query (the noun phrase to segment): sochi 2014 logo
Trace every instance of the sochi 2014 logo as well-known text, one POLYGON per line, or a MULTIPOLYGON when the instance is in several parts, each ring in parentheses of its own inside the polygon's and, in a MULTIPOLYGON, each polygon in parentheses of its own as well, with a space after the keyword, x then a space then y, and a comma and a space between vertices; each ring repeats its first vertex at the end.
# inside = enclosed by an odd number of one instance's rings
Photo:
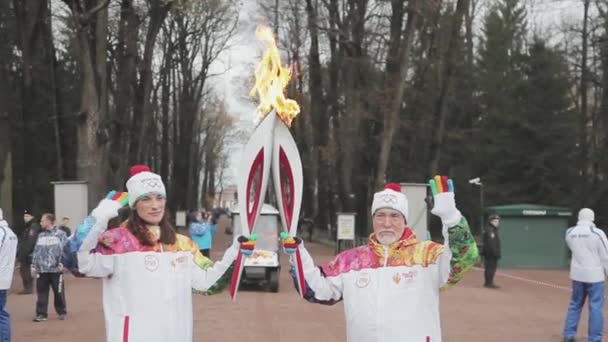
POLYGON ((148 255, 144 257, 144 265, 147 270, 151 272, 153 272, 157 270, 159 266, 160 262, 157 256, 153 255, 148 255))
POLYGON ((356 280, 356 286, 360 288, 366 288, 369 284, 371 280, 371 277, 369 273, 365 272, 364 272, 360 274, 359 274, 356 280))

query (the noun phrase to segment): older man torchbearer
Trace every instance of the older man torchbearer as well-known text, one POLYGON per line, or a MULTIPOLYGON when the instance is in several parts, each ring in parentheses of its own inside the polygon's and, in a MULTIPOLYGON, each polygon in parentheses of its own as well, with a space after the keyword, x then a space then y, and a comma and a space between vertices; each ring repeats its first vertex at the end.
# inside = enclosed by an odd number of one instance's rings
POLYGON ((297 250, 301 253, 303 273, 307 288, 304 298, 313 303, 333 304, 344 299, 348 342, 393 342, 441 342, 439 303, 440 288, 457 283, 466 271, 470 270, 478 257, 478 251, 467 222, 456 207, 452 180, 437 175, 430 183, 434 200, 434 206, 431 212, 440 218, 443 224, 444 245, 429 241, 418 241, 414 233, 408 226, 408 202, 398 184, 388 184, 384 190, 375 193, 372 208, 374 232, 366 245, 344 251, 331 262, 321 267, 316 267, 312 258, 298 238, 298 246, 285 246, 287 252, 297 250))

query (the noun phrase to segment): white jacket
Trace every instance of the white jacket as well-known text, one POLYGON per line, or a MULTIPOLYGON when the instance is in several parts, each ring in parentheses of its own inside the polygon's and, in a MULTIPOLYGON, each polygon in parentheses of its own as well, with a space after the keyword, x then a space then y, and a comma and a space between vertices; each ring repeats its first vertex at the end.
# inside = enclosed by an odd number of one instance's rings
POLYGON ((5 290, 10 288, 11 286, 14 270, 17 247, 17 237, 8 225, 8 223, 4 220, 0 220, 0 290, 5 290))
POLYGON ((322 267, 315 267, 312 258, 303 246, 299 246, 302 259, 304 277, 307 283, 306 300, 323 304, 333 304, 344 299, 344 307, 348 342, 441 342, 439 299, 440 287, 454 284, 460 280, 464 272, 470 270, 478 257, 477 247, 464 217, 456 226, 448 229, 444 227, 445 244, 441 245, 430 241, 419 242, 408 227, 399 241, 387 247, 378 243, 373 234, 368 244, 342 252, 330 263, 322 267))
POLYGON ((608 274, 608 242, 605 233, 596 227, 592 222, 584 221, 579 221, 577 225, 567 230, 565 236, 566 243, 572 252, 572 256, 570 266, 570 276, 572 280, 589 283, 601 282, 605 280, 605 275, 608 274))
POLYGON ((99 214, 96 219, 95 212, 84 221, 90 226, 80 226, 73 238, 77 239, 86 235, 78 251, 78 271, 86 276, 103 278, 103 303, 107 340, 109 342, 192 342, 192 288, 203 291, 208 290, 226 271, 238 254, 238 245, 232 245, 226 252, 222 260, 214 264, 203 256, 190 238, 178 234, 176 243, 172 245, 145 246, 125 227, 114 228, 104 232, 108 215, 99 214))

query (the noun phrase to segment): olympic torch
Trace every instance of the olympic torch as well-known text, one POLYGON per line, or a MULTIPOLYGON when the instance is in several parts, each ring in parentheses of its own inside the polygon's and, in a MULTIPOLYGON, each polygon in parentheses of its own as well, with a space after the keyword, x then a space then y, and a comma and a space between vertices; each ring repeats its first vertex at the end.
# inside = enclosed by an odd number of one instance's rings
MULTIPOLYGON (((296 145, 288 127, 301 109, 295 101, 285 98, 283 92, 291 76, 289 69, 281 66, 280 55, 272 31, 266 27, 259 27, 256 31, 257 38, 266 43, 268 47, 255 71, 256 82, 251 92, 252 96, 257 95, 260 102, 256 110, 258 117, 262 118, 245 147, 239 170, 237 189, 239 196, 238 205, 243 235, 250 237, 255 233, 255 226, 265 199, 269 178, 272 177, 283 228, 291 237, 296 236, 303 191, 303 180, 301 159, 296 145)), ((243 269, 245 255, 239 252, 232 277, 229 295, 235 300, 243 269)), ((295 250, 295 265, 299 292, 302 297, 306 289, 302 270, 302 265, 299 250, 295 250)))

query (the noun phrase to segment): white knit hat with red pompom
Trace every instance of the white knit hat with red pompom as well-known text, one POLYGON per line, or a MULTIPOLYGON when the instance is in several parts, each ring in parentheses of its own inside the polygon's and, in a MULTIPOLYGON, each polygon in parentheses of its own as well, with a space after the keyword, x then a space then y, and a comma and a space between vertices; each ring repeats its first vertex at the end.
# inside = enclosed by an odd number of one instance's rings
POLYGON ((372 215, 379 209, 387 208, 395 210, 400 212, 404 217, 407 222, 408 214, 408 202, 407 198, 404 193, 401 192, 401 186, 396 183, 387 183, 383 191, 375 192, 371 211, 372 215))
POLYGON ((136 202, 142 197, 151 194, 158 194, 166 197, 166 192, 164 184, 160 176, 152 172, 148 166, 144 165, 135 165, 130 168, 131 176, 126 184, 129 197, 129 205, 132 209, 136 202))

